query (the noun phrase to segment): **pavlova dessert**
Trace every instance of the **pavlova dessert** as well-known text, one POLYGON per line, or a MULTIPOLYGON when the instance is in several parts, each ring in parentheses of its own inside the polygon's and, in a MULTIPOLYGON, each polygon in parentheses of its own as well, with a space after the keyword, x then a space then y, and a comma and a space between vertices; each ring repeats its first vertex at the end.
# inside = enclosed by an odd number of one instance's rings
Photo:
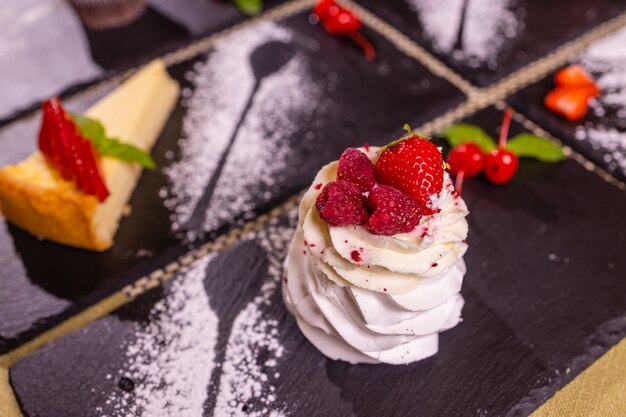
POLYGON ((286 260, 283 287, 284 301, 307 339, 328 357, 355 363, 407 364, 434 355, 438 350, 438 334, 459 324, 464 301, 460 293, 465 266, 462 258, 467 249, 466 239, 468 230, 466 204, 455 191, 439 149, 425 137, 410 134, 382 148, 367 147, 346 149, 339 160, 323 167, 302 199, 299 209, 299 222, 286 260))

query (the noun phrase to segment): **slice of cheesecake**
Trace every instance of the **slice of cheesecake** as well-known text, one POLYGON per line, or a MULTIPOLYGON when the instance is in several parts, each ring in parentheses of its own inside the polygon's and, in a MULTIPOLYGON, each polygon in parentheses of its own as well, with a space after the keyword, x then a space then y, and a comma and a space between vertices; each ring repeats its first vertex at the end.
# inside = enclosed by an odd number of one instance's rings
MULTIPOLYGON (((83 193, 73 182, 64 180, 56 169, 51 167, 43 154, 37 151, 21 163, 0 168, 0 208, 5 217, 12 223, 38 237, 64 244, 97 251, 102 251, 112 246, 120 218, 140 176, 142 168, 139 164, 103 156, 100 165, 102 175, 110 194, 101 204, 95 196, 83 193)), ((109 135, 149 153, 178 99, 180 89, 178 83, 169 76, 162 61, 155 60, 89 109, 85 115, 101 122, 109 135)))

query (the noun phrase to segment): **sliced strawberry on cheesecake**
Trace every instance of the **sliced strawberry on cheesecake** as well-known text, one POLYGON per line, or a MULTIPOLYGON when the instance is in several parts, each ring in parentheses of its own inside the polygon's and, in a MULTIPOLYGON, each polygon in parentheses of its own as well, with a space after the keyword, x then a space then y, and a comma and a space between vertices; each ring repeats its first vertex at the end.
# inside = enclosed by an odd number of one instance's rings
POLYGON ((69 115, 56 98, 48 101, 42 105, 42 123, 38 140, 39 150, 22 162, 0 169, 0 209, 8 221, 38 237, 72 246, 99 251, 105 250, 111 246, 122 214, 139 178, 143 166, 149 167, 152 163, 149 153, 177 101, 180 89, 178 83, 169 76, 162 61, 155 60, 89 109, 84 116, 69 115))

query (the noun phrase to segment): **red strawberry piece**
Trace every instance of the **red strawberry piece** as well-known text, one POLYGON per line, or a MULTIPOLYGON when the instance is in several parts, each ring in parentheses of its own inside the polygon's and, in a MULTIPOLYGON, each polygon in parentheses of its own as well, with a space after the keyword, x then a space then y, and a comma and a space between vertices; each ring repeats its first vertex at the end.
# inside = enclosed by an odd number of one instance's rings
POLYGON ((87 194, 96 196, 100 202, 104 201, 109 193, 99 168, 96 153, 92 143, 81 135, 77 128, 56 97, 43 103, 42 107, 43 113, 42 125, 39 134, 39 148, 46 157, 52 167, 58 171, 65 180, 73 181, 80 190, 87 194))
MULTIPOLYGON (((44 153, 49 159, 55 169, 59 171, 62 177, 67 180, 71 179, 71 175, 68 170, 64 168, 64 160, 62 148, 62 132, 63 114, 60 106, 60 102, 56 98, 43 103, 44 117, 42 126, 42 130, 48 137, 46 142, 48 146, 47 153, 44 153)), ((43 153, 45 149, 41 149, 43 153)))
POLYGON ((375 168, 371 161, 364 153, 357 149, 353 148, 347 148, 342 154, 339 160, 337 178, 339 180, 344 180, 352 183, 358 186, 361 192, 368 192, 373 188, 376 182, 376 173, 375 168))
POLYGON ((576 87, 558 88, 558 87, 553 90, 545 97, 544 102, 545 106, 556 113, 560 114, 570 121, 578 121, 588 112, 588 101, 593 95, 593 91, 586 87, 576 87))
POLYGON ((321 218, 330 225, 338 227, 352 224, 361 225, 367 223, 367 217, 366 200, 357 186, 347 181, 341 180, 329 182, 316 199, 315 206, 321 218))
POLYGON ((442 155, 436 146, 425 138, 415 135, 392 144, 382 152, 375 166, 378 182, 382 184, 392 186, 405 193, 419 202, 424 215, 429 215, 436 212, 436 208, 432 207, 431 196, 441 193, 443 185, 444 172, 442 155))
POLYGON ((594 96, 599 94, 600 91, 591 77, 581 65, 571 65, 559 71, 555 75, 555 82, 558 87, 590 87, 590 92, 594 92, 594 96))
POLYGON ((373 189, 369 194, 367 201, 371 214, 368 220, 368 226, 372 233, 382 235, 394 235, 398 233, 407 233, 411 231, 419 224, 421 216, 421 208, 417 201, 393 187, 383 185, 373 189))

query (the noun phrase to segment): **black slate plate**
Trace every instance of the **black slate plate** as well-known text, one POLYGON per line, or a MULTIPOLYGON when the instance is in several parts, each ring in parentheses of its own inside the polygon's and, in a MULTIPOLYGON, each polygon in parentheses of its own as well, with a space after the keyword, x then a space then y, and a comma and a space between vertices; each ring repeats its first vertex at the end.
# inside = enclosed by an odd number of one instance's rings
MULTIPOLYGON (((231 3, 214 0, 201 1, 193 0, 178 0, 174 9, 163 0, 155 0, 148 5, 145 12, 136 20, 123 27, 103 30, 93 30, 81 24, 84 31, 84 41, 93 60, 104 72, 93 79, 86 79, 79 71, 76 75, 75 81, 57 94, 66 97, 96 82, 134 67, 142 65, 150 60, 181 48, 195 40, 227 28, 246 19, 231 3)), ((39 102, 35 102, 10 114, 0 115, 0 127, 18 117, 37 109, 39 102)), ((19 64, 25 68, 35 66, 40 62, 36 54, 21 53, 22 62, 19 64)), ((33 6, 29 12, 34 13, 57 13, 56 7, 40 7, 37 11, 33 6)), ((63 72, 78 72, 71 59, 64 63, 63 72)), ((38 16, 39 24, 56 25, 58 22, 45 16, 38 16)), ((284 2, 284 0, 270 0, 264 2, 265 10, 284 2)), ((52 50, 59 49, 58 45, 50 44, 48 48, 52 50)), ((21 88, 28 88, 28 83, 24 82, 21 88)), ((52 71, 59 70, 53 67, 52 71)))
POLYGON ((479 86, 486 86, 543 56, 560 45, 573 39, 602 22, 626 10, 626 2, 615 0, 583 0, 574 2, 561 0, 547 2, 523 0, 390 0, 386 1, 358 0, 367 8, 386 20, 429 50, 464 77, 479 86))
MULTIPOLYGON (((131 202, 132 214, 123 220, 113 249, 101 255, 40 241, 14 227, 1 225, 0 275, 3 291, 0 295, 0 352, 5 352, 107 295, 170 261, 188 249, 205 242, 217 233, 224 232, 234 223, 268 210, 306 186, 322 164, 336 158, 345 147, 364 143, 383 144, 399 135, 404 122, 423 123, 463 100, 464 96, 449 83, 430 74, 423 66, 403 55, 373 32, 366 34, 377 46, 378 58, 374 65, 366 61, 358 48, 347 41, 329 36, 319 27, 310 25, 305 12, 278 24, 264 23, 225 38, 207 57, 173 67, 170 72, 184 85, 183 104, 176 108, 153 152, 161 171, 144 172, 131 202), (191 179, 207 181, 198 185, 200 193, 207 188, 214 191, 207 217, 201 209, 188 221, 178 222, 183 204, 194 210, 185 199, 191 179), (265 77, 242 121, 243 108, 254 84, 248 56, 254 51, 258 73, 270 63, 289 58, 276 74, 265 77), (228 155, 219 181, 211 183, 210 178, 231 134, 239 124, 241 129, 228 155), (192 82, 187 77, 205 85, 194 103, 192 82), (171 193, 175 186, 166 173, 176 172, 178 196, 173 199, 171 193), (192 140, 199 147, 182 151, 192 140), (183 122, 190 126, 181 134, 183 122), (180 177, 180 172, 187 172, 191 177, 180 177), (192 70, 202 75, 191 76, 192 70)), ((15 162, 33 149, 38 121, 31 119, 4 128, 0 133, 0 164, 15 162)), ((85 103, 70 103, 78 111, 85 103)), ((88 95, 80 100, 93 101, 88 95)))
POLYGON ((603 91, 601 96, 593 102, 586 116, 578 122, 571 122, 547 109, 543 103, 543 99, 554 86, 553 77, 549 76, 509 97, 509 101, 515 108, 597 164, 621 180, 626 182, 626 53, 621 53, 626 37, 626 28, 621 30, 597 42, 573 60, 573 64, 582 64, 591 74, 603 91))
MULTIPOLYGON (((464 196, 471 211, 467 277, 461 292, 466 300, 463 323, 442 334, 438 355, 410 366, 354 366, 326 359, 305 340, 282 303, 278 286, 281 275, 280 267, 294 223, 295 209, 278 223, 180 274, 163 289, 153 290, 114 313, 52 343, 15 364, 10 371, 10 381, 26 416, 109 416, 136 415, 158 409, 161 415, 252 415, 371 416, 419 415, 526 416, 626 334, 626 284, 623 279, 626 222, 620 209, 626 202, 626 195, 571 160, 552 165, 523 160, 517 177, 508 186, 496 187, 476 178, 465 183, 464 196)), ((502 113, 489 108, 468 120, 494 134, 502 113)), ((512 134, 522 131, 513 123, 512 134)))

